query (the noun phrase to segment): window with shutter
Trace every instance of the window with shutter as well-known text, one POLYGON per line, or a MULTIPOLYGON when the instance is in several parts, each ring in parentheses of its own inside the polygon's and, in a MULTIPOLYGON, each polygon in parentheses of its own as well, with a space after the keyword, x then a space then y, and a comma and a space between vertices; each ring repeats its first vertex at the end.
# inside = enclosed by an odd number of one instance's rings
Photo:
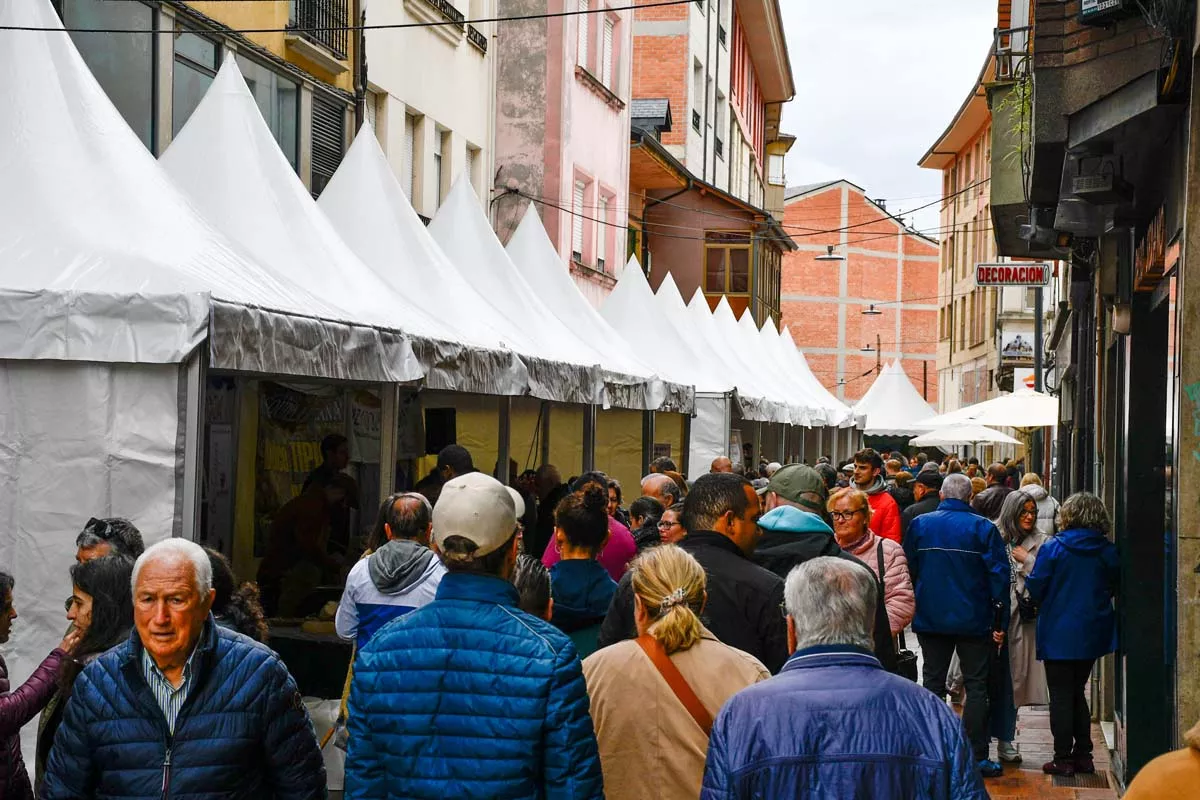
POLYGON ((608 217, 608 197, 601 197, 598 202, 596 242, 596 270, 605 271, 606 251, 606 245, 609 234, 608 217))
POLYGON ((614 72, 613 55, 614 21, 610 18, 604 19, 601 72, 601 78, 604 85, 611 89, 612 85, 614 72))
POLYGON ((589 14, 585 12, 589 11, 589 0, 578 0, 578 9, 581 13, 577 15, 578 25, 578 64, 587 68, 588 62, 589 14))
POLYGON ((476 171, 476 167, 479 154, 479 150, 468 145, 466 151, 466 163, 468 178, 474 188, 478 189, 478 177, 476 171))
POLYGON ((314 197, 319 196, 340 164, 345 150, 345 105, 318 92, 314 92, 312 114, 311 190, 314 197))
POLYGON ((574 213, 572 221, 572 259, 582 263, 584 236, 584 204, 586 184, 582 181, 576 181, 574 189, 574 213))
POLYGON ((411 202, 413 198, 413 191, 415 184, 415 171, 414 150, 415 128, 416 123, 413 115, 406 114, 404 129, 404 153, 403 157, 404 171, 403 176, 405 192, 411 202))

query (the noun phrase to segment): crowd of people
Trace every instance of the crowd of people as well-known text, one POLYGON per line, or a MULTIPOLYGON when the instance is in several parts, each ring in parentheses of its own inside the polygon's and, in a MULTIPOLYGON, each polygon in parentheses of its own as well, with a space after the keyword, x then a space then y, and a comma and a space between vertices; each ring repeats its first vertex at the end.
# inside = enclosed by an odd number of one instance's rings
MULTIPOLYGON (((746 475, 723 458, 690 484, 669 459, 656 459, 636 498, 603 472, 587 472, 566 482, 550 464, 507 485, 474 469, 468 452, 456 447, 420 487, 385 499, 365 553, 350 567, 334 626, 355 647, 345 704, 345 794, 348 798, 537 797, 986 797, 983 779, 1004 771, 989 755, 993 738, 1002 761, 1020 761, 1015 734, 1019 707, 1049 703, 1055 755, 1043 771, 1059 775, 1094 772, 1085 686, 1095 660, 1114 649, 1117 559, 1102 501, 1082 492, 1057 505, 1034 475, 1013 464, 986 467, 861 450, 848 465, 764 464, 746 475), (905 632, 914 632, 925 659, 920 683, 905 632), (957 681, 964 687, 961 720, 948 702, 957 681), (967 472, 974 466, 986 485, 977 490, 967 472)), ((24 685, 11 692, 0 660, 0 798, 324 797, 325 765, 303 702, 284 663, 264 645, 267 627, 255 584, 238 584, 221 554, 175 538, 144 548, 140 533, 127 520, 91 520, 79 535, 62 640, 24 685), (19 728, 41 713, 33 775, 28 775, 16 737, 19 728)), ((0 644, 15 618, 12 576, 0 572, 0 644)), ((339 484, 335 469, 301 497, 339 484)), ((286 577, 273 590, 287 595, 286 577)))

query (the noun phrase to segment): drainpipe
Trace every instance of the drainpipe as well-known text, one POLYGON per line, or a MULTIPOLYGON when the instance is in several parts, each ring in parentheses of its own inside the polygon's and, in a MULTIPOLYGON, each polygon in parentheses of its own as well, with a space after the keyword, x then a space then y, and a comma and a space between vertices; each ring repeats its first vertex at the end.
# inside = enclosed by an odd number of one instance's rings
POLYGON ((355 59, 358 63, 358 75, 355 81, 354 89, 355 129, 356 133, 360 130, 366 119, 365 107, 366 99, 367 71, 367 61, 365 45, 366 0, 360 0, 357 5, 359 25, 354 34, 355 42, 355 59))
MULTIPOLYGON (((721 46, 718 38, 714 43, 714 107, 715 105, 715 93, 719 91, 720 73, 720 50, 721 46)), ((728 162, 727 148, 729 147, 728 136, 728 131, 718 131, 714 121, 714 132, 717 134, 722 133, 726 133, 723 151, 726 153, 725 158, 728 162)), ((716 11, 718 31, 721 23, 721 10, 722 0, 716 0, 716 11)), ((715 184, 717 177, 716 153, 714 149, 713 162, 713 181, 715 184)), ((727 108, 727 119, 731 117, 727 108)), ((726 100, 728 104, 728 96, 726 100)), ((718 109, 714 108, 714 112, 718 109)))
POLYGON ((707 181, 709 113, 709 97, 708 84, 710 60, 709 48, 711 39, 711 29, 712 13, 710 7, 706 1, 705 5, 706 21, 706 28, 703 90, 705 94, 704 99, 704 118, 702 122, 702 180, 707 181))

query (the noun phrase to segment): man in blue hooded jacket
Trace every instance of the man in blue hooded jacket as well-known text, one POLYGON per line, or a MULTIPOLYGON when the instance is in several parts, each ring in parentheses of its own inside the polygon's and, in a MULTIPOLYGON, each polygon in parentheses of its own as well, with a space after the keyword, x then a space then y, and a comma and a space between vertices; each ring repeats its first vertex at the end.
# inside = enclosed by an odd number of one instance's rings
POLYGON ((937 800, 985 800, 986 795, 960 722, 944 702, 902 677, 885 673, 870 650, 875 605, 882 602, 872 573, 843 559, 821 556, 793 568, 784 587, 790 657, 779 675, 743 690, 728 701, 714 721, 700 799, 862 797, 937 800))
POLYGON ((925 655, 923 685, 941 699, 946 697, 946 677, 953 654, 957 651, 962 669, 966 694, 962 718, 981 773, 990 778, 1002 773, 1002 765, 989 759, 988 710, 988 677, 992 662, 1008 628, 1010 567, 1005 547, 995 524, 973 512, 968 503, 972 489, 970 480, 961 474, 951 474, 943 482, 938 509, 913 520, 903 544, 907 556, 916 599, 916 612, 912 625, 925 655))
POLYGON ((520 596, 511 582, 518 550, 516 508, 510 493, 497 480, 481 473, 468 473, 445 482, 433 514, 433 546, 447 569, 433 602, 394 620, 378 631, 357 657, 350 697, 349 749, 346 763, 345 796, 351 800, 374 798, 603 798, 602 775, 581 665, 570 639, 547 622, 519 610, 520 596))

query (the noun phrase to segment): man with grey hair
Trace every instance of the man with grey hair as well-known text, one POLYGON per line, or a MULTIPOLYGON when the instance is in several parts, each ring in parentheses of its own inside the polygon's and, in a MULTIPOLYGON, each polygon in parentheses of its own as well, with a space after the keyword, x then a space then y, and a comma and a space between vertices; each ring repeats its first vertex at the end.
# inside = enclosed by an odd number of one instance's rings
POLYGON ((678 486, 670 476, 662 473, 650 473, 641 480, 642 497, 651 497, 659 501, 665 509, 681 501, 681 492, 678 486))
POLYGON ((875 608, 880 598, 871 572, 838 557, 819 556, 792 569, 784 589, 790 657, 779 675, 742 691, 726 702, 712 726, 701 799, 759 796, 820 799, 836 794, 886 798, 911 797, 982 800, 987 797, 959 720, 945 703, 904 678, 886 673, 871 652, 875 608))
POLYGON ((941 501, 936 510, 913 519, 903 543, 914 588, 917 610, 911 627, 917 633, 924 656, 923 685, 941 699, 946 697, 946 678, 952 657, 957 651, 966 690, 963 719, 981 775, 994 778, 1003 772, 1000 764, 989 759, 989 711, 988 678, 992 662, 1008 628, 1010 568, 1004 542, 993 523, 973 512, 968 504, 971 494, 971 480, 959 472, 945 476, 940 493, 941 501))
POLYGON ((174 796, 312 799, 326 797, 324 764, 309 719, 294 681, 279 658, 262 644, 215 624, 210 612, 214 596, 210 558, 198 544, 181 539, 167 539, 147 549, 136 561, 132 576, 135 631, 129 640, 95 659, 77 678, 51 751, 41 797, 50 800, 104 797, 153 798, 174 796))
POLYGON ((382 525, 386 542, 366 558, 360 559, 350 571, 335 619, 336 633, 344 639, 354 640, 360 650, 379 628, 396 618, 432 602, 445 569, 428 546, 431 537, 433 508, 425 496, 415 493, 393 494, 385 500, 381 509, 382 525))

